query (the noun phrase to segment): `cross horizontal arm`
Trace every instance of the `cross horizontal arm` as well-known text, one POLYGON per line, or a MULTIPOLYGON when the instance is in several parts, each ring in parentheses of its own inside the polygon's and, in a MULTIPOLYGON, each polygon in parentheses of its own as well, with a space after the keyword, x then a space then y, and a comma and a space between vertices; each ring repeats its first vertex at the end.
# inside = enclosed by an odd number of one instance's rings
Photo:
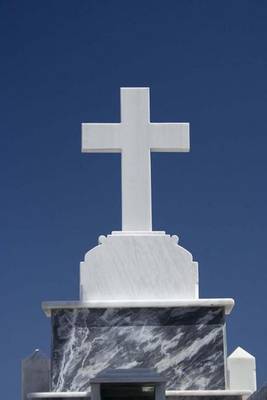
POLYGON ((190 150, 189 127, 189 123, 149 123, 150 141, 150 145, 151 151, 158 152, 187 152, 190 150))
POLYGON ((82 152, 121 152, 121 124, 119 123, 110 124, 110 123, 97 124, 93 123, 82 123, 82 152))

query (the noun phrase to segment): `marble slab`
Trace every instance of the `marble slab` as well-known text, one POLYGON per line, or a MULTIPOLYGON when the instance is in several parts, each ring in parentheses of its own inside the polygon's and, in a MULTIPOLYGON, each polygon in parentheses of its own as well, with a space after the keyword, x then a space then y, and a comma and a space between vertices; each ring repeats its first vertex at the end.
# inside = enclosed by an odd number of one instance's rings
POLYGON ((175 301, 179 299, 195 299, 199 298, 198 287, 198 263, 193 260, 192 254, 178 244, 178 236, 171 236, 164 233, 159 233, 138 235, 134 234, 119 234, 113 233, 107 237, 101 236, 99 242, 100 244, 89 251, 80 265, 80 298, 81 302, 94 301, 156 301, 160 300, 167 301, 175 301))
POLYGON ((230 314, 233 308, 235 303, 232 298, 203 298, 199 299, 189 299, 167 300, 157 300, 153 301, 139 300, 133 300, 129 301, 123 300, 119 301, 117 300, 95 301, 77 301, 73 300, 69 301, 48 301, 42 302, 42 308, 47 317, 51 317, 52 310, 61 309, 105 308, 166 308, 189 307, 193 307, 197 308, 202 307, 206 308, 209 307, 216 307, 223 308, 225 314, 228 315, 230 314))
POLYGON ((44 392, 40 393, 36 392, 37 393, 31 393, 28 395, 28 399, 38 399, 49 400, 53 399, 62 400, 72 399, 79 400, 90 399, 91 397, 90 393, 86 392, 44 392))
MULTIPOLYGON (((248 391, 224 390, 192 391, 188 391, 167 391, 165 392, 167 400, 231 400, 246 400, 252 393, 248 391)), ((72 398, 76 400, 85 399, 83 398, 90 399, 92 394, 88 391, 89 392, 46 392, 30 393, 28 396, 29 399, 41 399, 45 400, 52 399, 58 399, 63 400, 72 398)), ((252 395, 250 398, 252 399, 252 395)))
POLYGON ((174 396, 169 396, 168 395, 167 400, 209 400, 242 400, 242 396, 241 395, 237 396, 239 395, 226 396, 213 394, 214 395, 200 396, 196 396, 198 395, 192 396, 178 396, 180 397, 174 396))
POLYGON ((52 310, 52 391, 85 391, 89 389, 89 380, 104 368, 154 368, 167 379, 166 389, 183 390, 216 390, 225 389, 225 382, 224 309, 217 307, 181 307, 177 308, 142 308, 56 309, 52 310))

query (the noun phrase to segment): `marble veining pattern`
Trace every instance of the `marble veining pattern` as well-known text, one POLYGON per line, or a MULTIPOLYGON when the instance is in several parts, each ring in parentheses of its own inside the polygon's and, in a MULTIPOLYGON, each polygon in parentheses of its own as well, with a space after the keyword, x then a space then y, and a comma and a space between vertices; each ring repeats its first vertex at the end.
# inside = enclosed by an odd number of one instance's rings
POLYGON ((192 308, 180 307, 182 308, 100 309, 70 309, 54 310, 52 316, 53 337, 52 360, 52 390, 59 391, 84 391, 89 389, 89 379, 105 368, 155 368, 167 378, 167 389, 182 390, 207 389, 225 389, 224 354, 224 342, 223 338, 224 314, 221 308, 210 307, 192 308))

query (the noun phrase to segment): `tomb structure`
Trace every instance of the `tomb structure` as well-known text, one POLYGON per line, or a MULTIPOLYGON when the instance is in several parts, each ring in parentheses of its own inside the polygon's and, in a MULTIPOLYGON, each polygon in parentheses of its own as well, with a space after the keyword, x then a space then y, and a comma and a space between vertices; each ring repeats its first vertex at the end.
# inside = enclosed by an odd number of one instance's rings
POLYGON ((255 358, 240 348, 227 357, 225 322, 235 303, 232 298, 199 299, 198 265, 189 251, 180 246, 177 236, 152 230, 151 193, 151 169, 150 156, 152 151, 177 152, 189 152, 189 123, 150 123, 149 88, 121 88, 121 122, 110 124, 82 123, 82 152, 120 152, 122 171, 122 230, 99 236, 98 245, 87 252, 80 266, 80 296, 78 301, 44 302, 42 308, 51 321, 52 339, 50 362, 38 353, 31 356, 23 367, 23 400, 38 398, 68 398, 100 400, 126 399, 145 400, 162 400, 166 397, 172 400, 243 400, 256 390, 255 358))

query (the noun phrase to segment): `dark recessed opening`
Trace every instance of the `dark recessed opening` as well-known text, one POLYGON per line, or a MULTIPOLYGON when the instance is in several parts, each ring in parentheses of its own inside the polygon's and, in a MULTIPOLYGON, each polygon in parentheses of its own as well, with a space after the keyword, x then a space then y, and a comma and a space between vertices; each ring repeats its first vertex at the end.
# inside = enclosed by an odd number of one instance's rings
POLYGON ((146 383, 142 384, 143 383, 105 383, 101 385, 101 400, 155 400, 155 385, 146 383))

